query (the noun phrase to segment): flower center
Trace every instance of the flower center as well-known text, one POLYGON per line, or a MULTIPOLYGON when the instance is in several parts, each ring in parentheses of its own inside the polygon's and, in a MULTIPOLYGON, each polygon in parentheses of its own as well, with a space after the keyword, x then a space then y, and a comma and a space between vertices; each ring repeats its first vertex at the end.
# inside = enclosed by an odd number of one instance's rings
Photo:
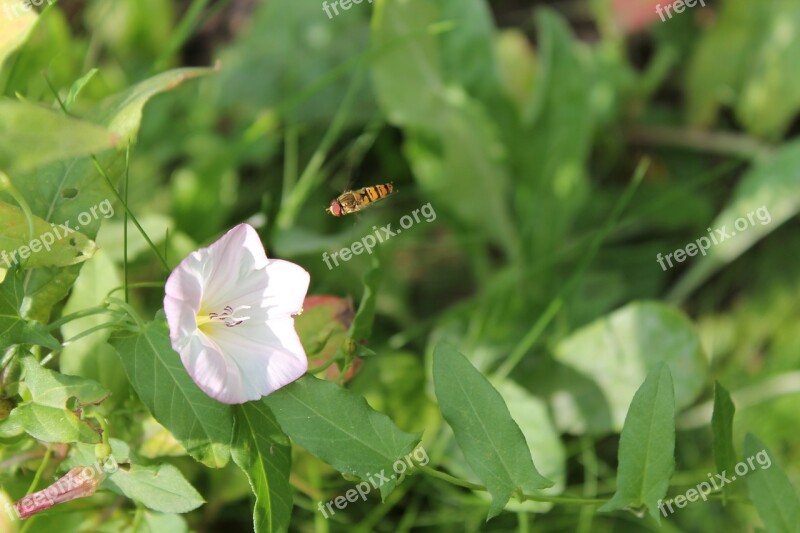
POLYGON ((242 310, 250 309, 251 306, 243 305, 234 309, 230 306, 226 306, 221 313, 214 312, 210 313, 205 317, 198 315, 197 320, 198 327, 199 327, 211 322, 216 321, 223 323, 228 327, 236 327, 252 317, 246 316, 238 316, 235 314, 242 310))

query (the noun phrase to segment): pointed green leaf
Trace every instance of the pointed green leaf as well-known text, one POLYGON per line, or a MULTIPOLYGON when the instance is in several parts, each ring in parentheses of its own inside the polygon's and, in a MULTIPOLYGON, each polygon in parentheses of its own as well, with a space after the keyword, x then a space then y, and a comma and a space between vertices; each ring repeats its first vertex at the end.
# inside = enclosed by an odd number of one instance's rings
POLYGON ((153 510, 168 513, 186 513, 201 506, 204 502, 202 497, 175 466, 168 464, 163 464, 156 466, 144 466, 133 464, 128 468, 120 468, 109 476, 106 481, 107 485, 115 492, 137 501, 153 510))
POLYGON ((27 219, 20 208, 0 201, 0 227, 4 228, 0 240, 0 268, 7 268, 16 264, 26 269, 41 267, 60 267, 78 264, 92 257, 97 248, 95 243, 85 235, 79 232, 67 233, 64 229, 54 227, 39 217, 33 215, 33 238, 31 235, 27 219))
POLYGON ((220 468, 228 462, 233 431, 233 418, 231 407, 215 400, 204 393, 192 380, 182 363, 179 356, 172 348, 163 314, 159 313, 157 320, 146 325, 142 332, 119 331, 112 334, 109 342, 119 354, 133 388, 156 420, 169 430, 194 458, 211 467, 220 468))
POLYGON ((764 523, 769 533, 797 533, 800 529, 800 499, 786 474, 778 464, 773 461, 774 457, 766 445, 753 435, 748 433, 745 439, 744 453, 746 457, 751 458, 758 467, 747 474, 747 481, 750 498, 764 523))
POLYGON ((291 466, 291 445, 288 438, 281 430, 273 414, 263 401, 245 403, 235 408, 236 428, 231 454, 234 461, 247 476, 256 499, 253 514, 254 530, 260 532, 288 531, 293 503, 289 477, 291 466))
POLYGON ((71 110, 75 103, 79 95, 84 88, 99 71, 97 68, 93 68, 86 74, 74 82, 64 102, 64 106, 67 110, 71 110))
POLYGON ((631 507, 635 508, 646 506, 652 517, 659 521, 658 501, 665 497, 675 465, 674 453, 675 445, 675 401, 672 378, 669 367, 660 362, 651 372, 635 394, 626 417, 619 444, 617 490, 612 499, 601 507, 599 511, 611 511, 631 507))
POLYGON ((55 338, 50 335, 42 325, 23 319, 20 312, 23 296, 23 283, 20 271, 16 269, 7 272, 5 280, 0 285, 0 351, 14 344, 30 344, 44 346, 52 350, 60 350, 60 345, 55 338))
POLYGON ((552 486, 552 482, 541 476, 535 467, 524 435, 512 417, 502 397, 484 376, 461 354, 451 345, 441 343, 434 349, 433 364, 433 375, 435 391, 444 417, 453 430, 457 441, 470 467, 487 488, 492 496, 488 519, 500 513, 515 491, 520 490, 527 493, 552 486))
MULTIPOLYGON (((284 432, 294 441, 342 473, 365 479, 382 471, 388 478, 393 469, 394 462, 412 451, 420 436, 401 431, 388 417, 373 410, 363 397, 329 382, 320 380, 311 376, 306 376, 266 397, 262 400, 271 409, 284 432)), ((379 488, 384 499, 395 488, 396 480, 393 476, 379 488)))
POLYGON ((102 151, 117 145, 119 137, 102 127, 67 116, 63 112, 49 109, 25 102, 0 99, 0 137, 3 141, 0 145, 0 168, 15 171, 28 170, 54 162, 102 151))
POLYGON ((715 382, 714 393, 714 402, 711 427, 712 427, 712 446, 716 468, 718 472, 733 471, 736 460, 736 453, 733 444, 733 422, 735 407, 729 393, 719 382, 715 382))

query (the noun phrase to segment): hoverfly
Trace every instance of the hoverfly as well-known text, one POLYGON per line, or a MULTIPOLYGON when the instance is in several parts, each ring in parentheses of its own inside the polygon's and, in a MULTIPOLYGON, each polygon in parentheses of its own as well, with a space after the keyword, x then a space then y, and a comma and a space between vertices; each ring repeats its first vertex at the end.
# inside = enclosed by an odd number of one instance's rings
POLYGON ((380 185, 364 187, 356 190, 345 192, 331 201, 330 206, 325 210, 330 214, 337 217, 361 211, 373 203, 385 198, 395 192, 392 182, 380 185))

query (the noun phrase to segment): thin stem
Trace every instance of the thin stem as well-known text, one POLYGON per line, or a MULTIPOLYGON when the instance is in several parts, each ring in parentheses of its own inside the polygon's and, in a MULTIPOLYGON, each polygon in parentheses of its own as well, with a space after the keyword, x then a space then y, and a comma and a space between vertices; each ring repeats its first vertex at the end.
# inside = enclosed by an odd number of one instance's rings
POLYGON ((159 260, 166 272, 170 272, 170 268, 158 249, 149 237, 134 215, 131 211, 127 203, 122 197, 114 186, 111 180, 101 165, 96 156, 92 155, 91 157, 98 171, 105 180, 118 201, 123 205, 125 211, 146 241, 148 245, 159 260))
POLYGON ((122 319, 118 318, 118 319, 113 321, 104 323, 93 327, 86 330, 78 334, 67 340, 63 341, 62 346, 65 347, 98 331, 117 326, 122 319))
POLYGON ((50 444, 48 444, 45 453, 39 466, 36 472, 33 480, 26 493, 26 496, 31 494, 35 491, 38 484, 48 463, 52 453, 52 448, 50 444))
POLYGON ((627 206, 645 175, 650 163, 648 159, 643 159, 637 166, 632 179, 609 217, 602 230, 597 234, 583 260, 566 283, 508 358, 498 369, 494 376, 502 378, 507 376, 534 346, 542 334, 564 304, 567 298, 575 288, 613 228, 617 225, 620 216, 627 206))
MULTIPOLYGON (((129 301, 128 263, 128 213, 126 210, 123 214, 123 272, 124 294, 124 300, 127 304, 129 301)), ((126 206, 128 202, 129 182, 130 152, 130 143, 129 141, 126 151, 126 165, 124 187, 124 201, 126 206)))
POLYGON ((96 306, 79 311, 62 317, 46 326, 48 331, 53 331, 67 323, 85 317, 108 312, 111 311, 105 306, 96 306))
POLYGON ((325 135, 306 166, 295 187, 289 194, 287 201, 283 203, 276 223, 281 230, 291 227, 299 214, 301 206, 318 185, 322 177, 320 170, 324 163, 326 156, 344 128, 351 108, 358 93, 364 74, 363 69, 356 76, 350 86, 339 109, 325 135))
POLYGON ((133 307, 121 300, 111 297, 105 298, 109 303, 113 303, 117 305, 127 312, 130 317, 134 319, 134 320, 141 330, 145 330, 145 326, 144 322, 136 311, 133 307))
POLYGON ((742 135, 723 132, 713 132, 696 129, 682 129, 659 127, 639 127, 631 130, 627 136, 634 144, 656 146, 672 146, 685 149, 741 158, 749 160, 762 158, 773 152, 774 148, 755 139, 742 135))
MULTIPOLYGON (((127 285, 128 289, 135 288, 162 288, 165 286, 165 282, 140 282, 136 283, 131 283, 127 285)), ((125 286, 119 286, 111 290, 106 296, 106 298, 110 297, 114 293, 125 289, 125 286)))
MULTIPOLYGON (((599 505, 604 503, 609 500, 604 499, 582 498, 565 496, 532 495, 523 493, 516 496, 522 501, 534 501, 573 505, 599 505)), ((473 490, 488 492, 488 490, 485 486, 467 481, 429 467, 421 465, 416 465, 416 469, 420 470, 430 476, 454 485, 473 490)))
POLYGON ((173 32, 173 37, 165 47, 163 52, 155 63, 154 71, 158 71, 166 68, 169 58, 180 49, 192 33, 197 25, 204 8, 208 5, 209 0, 194 0, 178 26, 173 32))

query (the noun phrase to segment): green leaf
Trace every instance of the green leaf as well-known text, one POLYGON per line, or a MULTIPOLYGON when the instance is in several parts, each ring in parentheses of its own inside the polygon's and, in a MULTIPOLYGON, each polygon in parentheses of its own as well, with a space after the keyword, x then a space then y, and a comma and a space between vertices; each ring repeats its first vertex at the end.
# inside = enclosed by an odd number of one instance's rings
POLYGON ((433 363, 433 375, 435 392, 444 418, 452 428, 459 446, 471 468, 493 496, 488 519, 500 513, 515 491, 530 492, 552 486, 552 482, 541 476, 535 467, 523 433, 512 417, 502 397, 483 375, 461 354, 450 345, 441 342, 434 350, 433 363))
MULTIPOLYGON (((444 27, 439 6, 425 0, 410 0, 405 2, 384 2, 376 4, 372 34, 373 43, 380 52, 371 64, 373 84, 382 110, 391 124, 408 130, 410 136, 404 150, 420 186, 437 210, 441 208, 472 228, 478 235, 483 234, 501 245, 513 256, 517 249, 516 228, 510 219, 508 201, 509 177, 501 162, 504 152, 489 111, 457 85, 446 85, 441 64, 441 46, 435 34, 444 27), (493 212, 493 223, 487 225, 485 219, 486 212, 493 212)), ((462 46, 451 40, 450 53, 462 46)))
POLYGON ((361 300, 350 330, 349 337, 357 342, 370 338, 376 310, 376 305, 378 290, 381 278, 380 264, 376 258, 371 268, 364 276, 363 282, 364 290, 361 300))
MULTIPOLYGON (((69 223, 75 228, 82 213, 94 214, 86 227, 81 225, 81 231, 93 240, 103 220, 113 215, 111 200, 115 197, 89 157, 84 157, 69 161, 51 164, 29 173, 17 173, 10 176, 15 186, 22 194, 34 213, 47 222, 57 224, 69 223)), ((183 81, 208 73, 211 69, 179 69, 166 72, 144 81, 126 91, 110 97, 96 110, 91 114, 92 119, 112 131, 124 145, 135 138, 141 120, 143 107, 153 95, 178 87, 183 81)), ((26 285, 24 316, 44 322, 48 321, 53 306, 66 297, 80 270, 80 264, 66 269, 45 268, 34 270, 26 285)), ((117 152, 102 155, 97 158, 113 180, 120 169, 114 163, 120 163, 117 152)))
POLYGON ((800 500, 788 477, 778 464, 773 463, 773 455, 763 442, 753 435, 748 433, 745 439, 744 453, 751 460, 755 458, 754 464, 761 468, 754 469, 747 474, 747 481, 750 498, 764 523, 769 533, 797 533, 800 529, 800 500))
POLYGON ((104 125, 121 138, 123 144, 134 141, 138 132, 142 117, 143 108, 152 97, 163 92, 174 89, 186 81, 214 73, 216 69, 206 68, 180 68, 161 73, 140 83, 121 93, 111 96, 102 102, 99 109, 91 115, 94 120, 104 125))
MULTIPOLYGON (((714 231, 714 236, 724 239, 717 244, 711 244, 705 256, 698 255, 689 259, 693 262, 690 268, 673 288, 669 295, 671 301, 681 301, 721 268, 735 260, 762 239, 800 212, 800 178, 796 171, 800 164, 800 141, 793 141, 783 145, 778 151, 756 163, 741 179, 729 203, 709 227, 713 230, 725 230, 729 237, 724 238, 714 231)), ((708 240, 708 233, 701 236, 708 240)))
POLYGON ((168 513, 186 513, 201 506, 204 502, 202 497, 175 466, 168 464, 163 464, 156 466, 144 466, 132 464, 129 469, 121 468, 109 475, 106 481, 109 487, 116 492, 141 503, 152 510, 168 513))
POLYGON ((9 169, 9 174, 43 166, 50 163, 102 151, 117 145, 120 137, 102 127, 67 116, 62 112, 41 107, 25 102, 0 99, 0 137, 4 138, 0 146, 0 168, 9 169))
POLYGON ((23 283, 21 273, 16 269, 7 272, 5 279, 0 285, 0 350, 15 344, 31 344, 44 346, 52 350, 60 350, 60 345, 55 338, 50 335, 44 327, 40 324, 23 319, 20 312, 23 295, 23 283))
POLYGON ((92 380, 80 377, 67 375, 51 370, 43 368, 32 355, 22 356, 22 364, 26 372, 24 379, 35 403, 46 406, 64 409, 70 407, 66 404, 72 398, 77 398, 79 406, 100 404, 110 393, 100 384, 92 380))
POLYGON ((100 442, 100 435, 85 421, 80 420, 70 409, 51 407, 29 402, 16 407, 11 413, 8 418, 0 423, 0 435, 8 436, 24 432, 41 441, 55 443, 64 443, 81 442, 93 444, 100 442))
POLYGON ((617 491, 611 500, 598 509, 603 512, 632 507, 646 506, 655 520, 659 521, 658 501, 665 497, 675 465, 674 453, 675 447, 675 398, 673 390, 673 382, 669 367, 660 362, 650 373, 633 398, 626 418, 619 445, 618 462, 617 491))
POLYGON ((26 269, 41 267, 65 266, 78 264, 92 257, 97 248, 95 243, 85 235, 79 232, 68 232, 65 228, 54 227, 39 217, 33 215, 33 239, 31 235, 27 219, 22 209, 0 201, 0 225, 3 229, 3 233, 0 237, 0 268, 17 264, 26 269))
POLYGON ((714 393, 714 402, 711 426, 712 430, 712 446, 716 468, 718 472, 733 471, 736 460, 736 453, 733 444, 733 421, 735 410, 730 394, 719 382, 715 382, 714 393))
POLYGON ((37 16, 34 11, 21 9, 22 4, 17 0, 0 0, 0 11, 3 15, 0 19, 0 67, 2 67, 5 60, 12 52, 26 41, 31 30, 37 22, 37 16), (7 16, 9 12, 17 12, 16 16, 11 17, 7 16))
POLYGON ((246 403, 235 408, 236 428, 231 454, 234 461, 247 476, 256 499, 253 515, 254 530, 260 532, 288 531, 291 517, 292 503, 292 490, 289 484, 289 476, 291 468, 291 445, 288 438, 281 430, 274 416, 263 401, 246 403))
MULTIPOLYGON (((265 397, 263 401, 271 410, 283 430, 289 437, 341 473, 366 479, 372 474, 385 473, 388 478, 394 462, 412 451, 419 440, 419 436, 401 431, 388 417, 371 409, 364 398, 332 383, 309 376, 305 377, 265 397)), ((397 484, 393 476, 380 487, 382 498, 386 498, 397 484)))
POLYGON ((576 331, 556 345, 555 359, 577 371, 582 377, 596 382, 597 388, 584 388, 566 391, 578 407, 570 426, 588 428, 597 433, 620 430, 638 384, 661 362, 667 363, 675 380, 676 408, 681 409, 692 404, 702 391, 707 371, 707 365, 699 337, 690 320, 680 311, 657 302, 634 302, 576 331), (598 415, 610 411, 610 418, 598 415))
POLYGON ((794 37, 800 22, 800 10, 794 0, 767 0, 756 3, 745 0, 730 0, 722 4, 714 25, 703 34, 689 68, 687 90, 689 119, 697 125, 708 126, 713 124, 722 106, 735 107, 737 117, 751 134, 777 139, 789 128, 800 109, 800 96, 796 89, 800 79, 795 63, 800 50, 800 41, 794 37))
POLYGON ((64 101, 64 106, 68 111, 72 109, 80 93, 91 80, 99 71, 97 68, 92 68, 83 76, 74 82, 70 89, 68 95, 64 101))
POLYGON ((119 354, 131 384, 139 397, 157 421, 169 430, 195 459, 213 468, 220 468, 228 462, 233 431, 233 416, 230 406, 221 403, 206 395, 192 380, 182 363, 178 354, 172 349, 166 323, 160 312, 155 322, 148 323, 142 332, 116 331, 108 341, 119 354))
POLYGON ((165 532, 174 533, 188 533, 189 529, 184 519, 180 516, 176 514, 166 514, 145 510, 143 513, 143 519, 136 528, 128 533, 161 533, 165 532))

